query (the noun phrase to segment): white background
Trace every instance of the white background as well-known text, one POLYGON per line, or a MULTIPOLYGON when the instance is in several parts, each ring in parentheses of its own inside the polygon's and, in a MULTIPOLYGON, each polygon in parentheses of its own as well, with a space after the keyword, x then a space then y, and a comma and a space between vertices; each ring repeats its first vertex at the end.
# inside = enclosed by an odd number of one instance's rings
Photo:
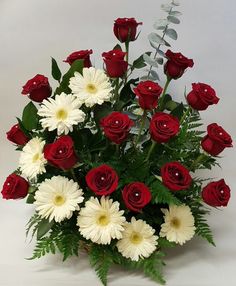
MULTIPOLYGON (((0 179, 2 185, 9 173, 17 166, 18 156, 13 147, 5 138, 5 133, 15 122, 15 116, 21 116, 22 110, 29 100, 21 95, 21 86, 30 78, 39 73, 50 76, 50 56, 54 56, 64 70, 68 66, 61 61, 72 51, 91 48, 95 51, 91 59, 97 67, 101 66, 101 52, 110 50, 116 42, 112 32, 113 20, 119 17, 133 17, 144 22, 139 40, 131 45, 131 51, 133 58, 150 49, 146 36, 151 32, 154 21, 164 15, 159 8, 162 1, 156 0, 115 0, 85 0, 0 0, 0 91, 1 103, 0 122, 1 126, 0 143, 1 166, 0 179)), ((236 105, 236 84, 235 75, 236 59, 235 55, 236 31, 236 0, 200 0, 196 1, 182 0, 180 9, 183 13, 182 22, 177 28, 179 35, 179 40, 173 43, 173 51, 180 51, 194 59, 195 66, 178 81, 171 84, 172 94, 178 98, 182 98, 185 85, 189 91, 192 82, 203 82, 212 84, 221 100, 217 106, 210 107, 202 116, 206 124, 216 122, 222 125, 232 136, 235 141, 236 135, 235 111, 236 105)), ((224 178, 231 187, 232 197, 229 206, 222 211, 214 211, 209 219, 215 236, 217 248, 212 247, 203 241, 196 239, 177 249, 170 251, 166 261, 165 275, 169 286, 200 286, 236 285, 235 271, 236 265, 235 226, 236 212, 235 149, 224 150, 222 161, 222 169, 217 168, 208 173, 210 177, 224 178)), ((0 286, 33 286, 96 285, 100 285, 84 254, 79 260, 72 259, 63 264, 58 256, 52 256, 36 261, 28 261, 24 259, 30 256, 33 246, 25 243, 25 225, 33 211, 31 206, 25 205, 23 201, 4 201, 0 199, 0 286)), ((119 269, 110 273, 110 286, 131 285, 156 285, 138 273, 132 274, 119 269)))

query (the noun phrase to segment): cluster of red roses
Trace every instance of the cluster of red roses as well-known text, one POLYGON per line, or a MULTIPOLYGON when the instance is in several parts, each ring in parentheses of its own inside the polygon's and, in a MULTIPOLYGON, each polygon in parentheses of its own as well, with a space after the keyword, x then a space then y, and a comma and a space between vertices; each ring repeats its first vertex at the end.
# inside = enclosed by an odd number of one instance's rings
MULTIPOLYGON (((180 123, 177 118, 167 113, 155 110, 163 102, 163 89, 155 82, 148 80, 139 83, 133 90, 137 97, 140 107, 145 111, 150 110, 155 111, 151 119, 149 127, 150 136, 154 142, 161 143, 166 143, 173 137, 177 135, 180 129, 180 123)), ((54 143, 46 144, 44 151, 44 157, 50 164, 58 168, 65 170, 70 169, 79 161, 74 148, 74 143, 71 137, 67 135, 59 137, 54 143)), ((118 185, 118 175, 109 165, 102 165, 97 168, 92 169, 87 173, 86 180, 88 186, 96 195, 108 195, 115 191, 118 185)), ((121 112, 116 111, 101 119, 100 125, 103 130, 106 137, 116 144, 120 144, 126 140, 134 123, 127 115, 121 112)), ((188 170, 184 166, 177 162, 172 162, 164 165, 161 169, 161 176, 164 185, 173 191, 177 191, 189 188, 192 180, 188 170)), ((203 139, 201 143, 202 148, 208 153, 213 156, 217 156, 227 147, 232 147, 232 140, 229 134, 220 126, 215 123, 211 123, 207 128, 207 134, 203 139)), ((218 103, 219 99, 211 86, 203 83, 192 83, 192 89, 187 96, 188 105, 198 111, 207 109, 210 105, 218 103)), ((134 182, 125 186, 122 193, 124 201, 127 207, 134 211, 140 211, 151 199, 151 193, 146 185, 140 182, 134 182)), ((180 78, 186 69, 193 66, 193 60, 187 58, 180 53, 174 53, 169 50, 165 53, 167 60, 164 66, 164 71, 169 81, 180 78)), ((223 206, 227 205, 230 195, 230 190, 222 178, 222 180, 208 184, 203 190, 202 195, 204 201, 212 206, 223 206)), ((23 86, 22 94, 27 94, 32 101, 41 102, 46 98, 51 97, 52 90, 46 77, 42 75, 36 75, 23 86)), ((125 59, 126 52, 116 49, 102 54, 108 76, 112 78, 122 77, 127 71, 128 63, 125 59)), ((9 176, 4 184, 2 192, 4 198, 9 199, 14 199, 27 196, 29 184, 25 179, 15 174, 9 176)), ((114 28, 114 32, 118 40, 123 43, 136 40, 137 26, 143 23, 136 22, 135 18, 120 18, 115 21, 114 28)), ((13 126, 7 134, 7 138, 14 143, 18 145, 25 145, 29 139, 20 128, 18 124, 13 126)), ((93 50, 83 50, 75 52, 68 56, 65 62, 72 64, 76 59, 84 59, 84 67, 91 67, 90 56, 93 50)))

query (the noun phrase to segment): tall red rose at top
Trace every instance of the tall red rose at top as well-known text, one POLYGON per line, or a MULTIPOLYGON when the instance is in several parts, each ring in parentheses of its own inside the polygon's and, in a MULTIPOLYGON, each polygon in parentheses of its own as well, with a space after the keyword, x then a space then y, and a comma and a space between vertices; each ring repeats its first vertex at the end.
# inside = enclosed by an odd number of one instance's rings
POLYGON ((24 95, 28 95, 31 100, 38 102, 42 102, 42 101, 50 96, 51 96, 52 90, 49 84, 48 79, 48 78, 43 75, 37 74, 36 76, 26 82, 27 83, 23 86, 22 93, 24 95))
POLYGON ((177 79, 181 77, 186 69, 189 67, 193 67, 194 63, 192 59, 189 59, 180 53, 175 53, 169 50, 167 50, 166 55, 167 59, 168 59, 164 67, 164 71, 167 76, 171 79, 177 79))
POLYGON ((106 66, 106 71, 109 77, 115 78, 120 77, 121 77, 126 73, 128 66, 127 60, 126 62, 124 59, 126 53, 118 49, 116 49, 108 52, 104 52, 102 55, 104 62, 106 66))
POLYGON ((138 22, 133 18, 119 18, 115 20, 115 21, 113 30, 115 35, 119 41, 123 43, 124 42, 133 41, 136 39, 137 29, 138 25, 142 25, 142 22, 138 22))
POLYGON ((75 60, 79 60, 83 59, 84 61, 84 67, 88 67, 87 68, 91 67, 90 55, 94 52, 90 49, 91 50, 82 50, 74 52, 69 55, 64 62, 69 63, 71 65, 75 60))
POLYGON ((215 123, 213 123, 207 126, 207 134, 203 139, 201 143, 202 148, 208 153, 213 156, 216 156, 220 154, 224 149, 228 147, 232 147, 232 139, 231 137, 222 127, 215 123))

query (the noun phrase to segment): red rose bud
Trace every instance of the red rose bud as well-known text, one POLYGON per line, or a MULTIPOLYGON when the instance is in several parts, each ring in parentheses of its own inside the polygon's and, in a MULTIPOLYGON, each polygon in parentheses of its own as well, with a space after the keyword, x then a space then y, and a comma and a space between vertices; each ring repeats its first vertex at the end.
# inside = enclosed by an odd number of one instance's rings
POLYGON ((105 164, 93 169, 92 169, 87 173, 86 178, 86 182, 88 186, 95 194, 100 196, 105 195, 109 195, 115 191, 118 185, 118 176, 114 169, 113 169, 109 166, 105 164))
POLYGON ((166 163, 161 169, 161 175, 163 184, 168 188, 173 191, 177 191, 187 189, 190 187, 192 180, 188 170, 184 166, 177 162, 169 162, 171 163, 166 163))
POLYGON ((165 143, 169 141, 172 137, 176 136, 179 131, 180 126, 178 118, 175 117, 169 114, 167 114, 163 112, 158 112, 153 115, 153 116, 151 120, 149 129, 151 136, 153 140, 159 143, 165 143))
POLYGON ((193 83, 192 86, 192 90, 187 96, 187 100, 189 105, 194 109, 199 111, 202 110, 206 110, 210 105, 217 104, 219 100, 219 99, 216 95, 216 93, 214 89, 210 86, 206 84, 202 83, 193 83))
POLYGON ((232 147, 232 139, 231 137, 222 127, 215 123, 213 123, 207 126, 207 134, 203 139, 201 143, 202 148, 208 153, 213 156, 216 156, 221 153, 224 149, 228 147, 232 147))
POLYGON ((209 183, 208 185, 203 188, 202 193, 202 197, 204 202, 213 207, 227 206, 228 202, 230 198, 230 190, 229 186, 225 183, 224 179, 221 179, 221 180, 209 183))
POLYGON ((192 59, 189 59, 180 53, 173 53, 172 51, 168 50, 167 49, 166 55, 167 59, 168 59, 164 67, 164 71, 167 76, 171 79, 177 79, 181 77, 186 69, 189 67, 193 67, 194 63, 192 59))
POLYGON ((124 141, 125 141, 128 135, 131 128, 134 124, 134 123, 127 115, 120 112, 112 112, 111 114, 101 119, 100 124, 103 129, 104 132, 106 137, 116 144, 120 144, 124 141))
POLYGON ((29 187, 29 183, 22 177, 13 173, 14 174, 9 175, 4 183, 3 188, 1 192, 4 199, 18 199, 23 198, 27 196, 29 187))
POLYGON ((120 77, 122 77, 126 72, 128 67, 128 63, 124 60, 126 53, 121 51, 122 50, 116 49, 118 50, 112 50, 108 52, 104 52, 102 55, 103 59, 106 66, 106 71, 109 77, 115 78, 120 77))
POLYGON ((159 98, 162 92, 162 88, 156 83, 148 80, 149 81, 144 81, 139 83, 135 89, 134 87, 134 92, 138 97, 139 104, 142 109, 147 110, 151 110, 157 107, 158 101, 159 98))
POLYGON ((42 75, 38 74, 36 76, 29 80, 27 82, 23 87, 22 94, 25 95, 29 95, 29 98, 34 101, 37 102, 41 102, 45 99, 51 96, 52 90, 49 84, 48 79, 48 78, 42 75))
POLYGON ((138 25, 142 25, 142 21, 138 23, 134 18, 119 18, 115 20, 115 21, 113 30, 116 37, 119 41, 123 43, 124 42, 133 41, 136 39, 137 27, 138 25))
POLYGON ((83 59, 84 61, 84 67, 86 67, 88 68, 92 66, 90 59, 90 55, 94 52, 91 49, 89 50, 82 50, 74 52, 69 55, 64 62, 69 63, 71 65, 75 60, 79 60, 83 59))
POLYGON ((122 194, 123 199, 125 204, 127 208, 135 212, 140 212, 144 206, 145 207, 151 200, 151 193, 149 189, 144 183, 140 182, 134 182, 125 186, 123 191, 122 194))
POLYGON ((77 163, 78 159, 74 149, 74 143, 71 137, 67 135, 65 135, 56 140, 55 142, 51 144, 47 144, 44 148, 44 156, 47 161, 54 166, 61 169, 66 170, 70 169, 77 163))
POLYGON ((12 142, 18 145, 25 145, 29 140, 29 139, 23 132, 20 128, 19 124, 15 124, 6 134, 7 134, 7 139, 12 142))

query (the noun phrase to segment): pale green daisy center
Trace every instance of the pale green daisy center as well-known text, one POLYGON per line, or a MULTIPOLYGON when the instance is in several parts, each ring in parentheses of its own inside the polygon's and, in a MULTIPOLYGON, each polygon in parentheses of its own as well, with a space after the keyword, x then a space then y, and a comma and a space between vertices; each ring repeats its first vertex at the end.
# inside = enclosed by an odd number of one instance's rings
POLYGON ((39 160, 40 156, 39 153, 37 153, 33 156, 32 161, 34 163, 39 160))
POLYGON ((87 92, 93 94, 97 92, 97 89, 95 85, 91 83, 89 83, 88 85, 87 83, 86 90, 87 92))
POLYGON ((97 222, 98 224, 102 226, 105 226, 109 224, 110 220, 109 216, 106 214, 102 214, 98 217, 97 222))
POLYGON ((140 233, 134 232, 133 232, 130 237, 130 239, 131 243, 136 244, 140 244, 143 239, 142 235, 138 234, 140 233))
POLYGON ((56 195, 54 199, 54 203, 56 206, 60 206, 64 204, 66 200, 64 196, 60 195, 56 195))
POLYGON ((63 108, 59 109, 56 113, 56 118, 59 120, 65 120, 67 118, 68 114, 68 112, 64 109, 63 108))
POLYGON ((172 227, 178 229, 180 227, 181 223, 179 219, 175 217, 172 218, 170 223, 172 227))

